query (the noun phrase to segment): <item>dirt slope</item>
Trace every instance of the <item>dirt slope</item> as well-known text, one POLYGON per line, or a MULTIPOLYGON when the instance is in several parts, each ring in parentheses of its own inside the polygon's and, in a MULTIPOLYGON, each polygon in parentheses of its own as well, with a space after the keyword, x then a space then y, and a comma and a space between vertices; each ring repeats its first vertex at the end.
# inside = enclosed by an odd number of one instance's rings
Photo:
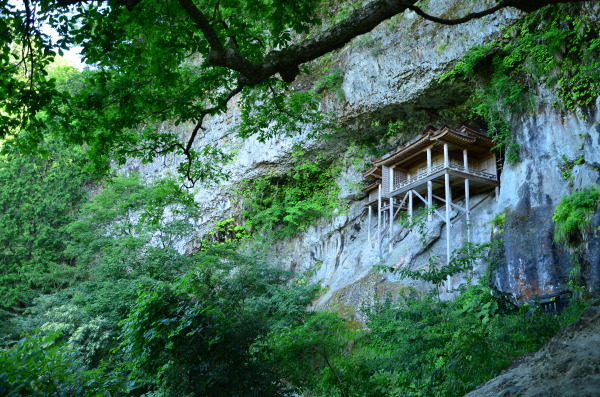
POLYGON ((467 395, 469 397, 515 396, 524 397, 561 397, 565 396, 594 397, 600 396, 600 307, 595 306, 585 309, 577 321, 561 330, 548 344, 539 351, 527 358, 518 366, 508 370, 467 395))

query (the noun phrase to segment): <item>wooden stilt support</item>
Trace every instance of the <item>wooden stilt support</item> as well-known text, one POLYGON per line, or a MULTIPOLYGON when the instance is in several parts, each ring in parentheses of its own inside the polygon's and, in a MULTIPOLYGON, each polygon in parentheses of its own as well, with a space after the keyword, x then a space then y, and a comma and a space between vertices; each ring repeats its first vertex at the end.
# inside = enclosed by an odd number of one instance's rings
MULTIPOLYGON (((427 181, 427 186, 428 191, 427 200, 428 220, 430 223, 433 219, 432 207, 433 207, 432 199, 433 185, 431 181, 427 181)), ((432 161, 431 148, 427 148, 427 171, 429 176, 431 174, 432 166, 432 161)))
POLYGON ((430 181, 428 181, 427 184, 428 191, 427 196, 428 220, 430 223, 433 219, 433 183, 430 181))
MULTIPOLYGON (((446 218, 446 238, 447 264, 449 264, 451 259, 450 244, 451 232, 450 230, 451 226, 451 222, 450 218, 452 198, 451 195, 450 176, 447 172, 445 175, 445 190, 446 212, 445 216, 446 218)), ((448 276, 447 281, 447 291, 452 290, 452 283, 451 276, 448 276)))
POLYGON ((382 187, 383 186, 379 185, 378 196, 378 214, 377 233, 377 237, 378 251, 380 255, 381 253, 381 227, 382 197, 382 187))
POLYGON ((409 203, 408 201, 408 209, 409 219, 412 220, 413 214, 413 192, 414 191, 410 190, 408 192, 409 203))
MULTIPOLYGON (((388 251, 391 252, 393 243, 392 242, 393 231, 394 205, 394 198, 390 193, 389 206, 390 206, 389 211, 389 228, 388 251)), ((394 171, 395 165, 390 168, 390 192, 394 190, 394 179, 395 169, 394 171)))
MULTIPOLYGON (((471 229, 470 220, 470 191, 469 180, 467 177, 464 182, 465 190, 465 202, 466 230, 466 234, 467 242, 470 242, 470 227, 471 229)), ((463 156, 465 172, 468 172, 468 161, 467 150, 466 147, 463 151, 463 156)))
POLYGON ((372 205, 369 205, 368 210, 368 242, 370 245, 371 241, 371 235, 372 217, 372 205))
POLYGON ((394 197, 390 197, 390 201, 389 220, 389 242, 388 240, 389 249, 388 249, 390 253, 392 252, 393 244, 392 240, 393 234, 393 228, 394 208, 394 197))

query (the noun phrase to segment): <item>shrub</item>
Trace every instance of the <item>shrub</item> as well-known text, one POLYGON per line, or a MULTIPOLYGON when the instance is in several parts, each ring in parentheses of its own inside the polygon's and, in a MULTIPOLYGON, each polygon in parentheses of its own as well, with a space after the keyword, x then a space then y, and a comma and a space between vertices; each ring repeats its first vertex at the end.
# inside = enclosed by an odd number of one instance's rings
POLYGON ((591 219, 600 201, 600 186, 594 185, 573 193, 562 198, 556 208, 552 218, 555 224, 554 240, 558 243, 564 243, 571 247, 575 247, 583 240, 590 227, 591 219))

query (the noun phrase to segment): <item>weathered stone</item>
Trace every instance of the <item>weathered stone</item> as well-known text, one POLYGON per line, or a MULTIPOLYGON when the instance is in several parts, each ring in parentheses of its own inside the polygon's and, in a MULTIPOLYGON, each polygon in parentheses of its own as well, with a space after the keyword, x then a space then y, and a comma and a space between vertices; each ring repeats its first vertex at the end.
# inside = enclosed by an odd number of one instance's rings
POLYGON ((466 397, 482 397, 505 396, 518 397, 575 396, 579 397, 586 396, 592 397, 597 396, 600 390, 600 307, 591 307, 584 310, 577 321, 561 330, 549 343, 536 353, 523 359, 521 364, 507 371, 466 395, 466 397))
MULTIPOLYGON (((547 91, 543 98, 548 104, 542 104, 535 115, 525 117, 514 124, 516 137, 521 149, 521 158, 518 163, 505 165, 501 178, 499 211, 507 210, 505 238, 505 266, 497 270, 496 281, 501 290, 512 295, 519 302, 530 301, 534 296, 554 294, 566 289, 570 270, 573 266, 570 252, 562 245, 555 244, 553 239, 554 229, 552 215, 561 198, 571 192, 599 182, 600 174, 595 164, 600 157, 600 145, 596 144, 600 138, 598 127, 599 111, 589 112, 587 120, 574 114, 565 115, 549 104, 556 100, 547 91), (566 161, 571 163, 572 178, 562 174, 566 161), (579 165, 573 164, 582 155, 585 161, 579 165)), ((589 282, 594 285, 598 285, 597 274, 599 252, 596 241, 590 241, 587 248, 589 282)), ((600 105, 599 97, 595 106, 600 105)))

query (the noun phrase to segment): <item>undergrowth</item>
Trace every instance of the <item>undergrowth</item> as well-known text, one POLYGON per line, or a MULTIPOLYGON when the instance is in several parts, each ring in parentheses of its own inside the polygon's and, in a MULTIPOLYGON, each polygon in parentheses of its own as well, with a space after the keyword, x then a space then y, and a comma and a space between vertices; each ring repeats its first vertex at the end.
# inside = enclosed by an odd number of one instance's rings
POLYGON ((538 350, 563 326, 574 321, 587 303, 580 301, 573 302, 559 317, 546 313, 540 308, 530 305, 518 306, 490 286, 489 280, 483 278, 478 285, 468 283, 460 288, 461 293, 455 300, 443 301, 438 295, 439 286, 449 274, 469 272, 477 262, 486 256, 494 246, 487 244, 471 244, 456 252, 450 264, 423 271, 394 271, 406 277, 430 282, 435 286, 427 293, 404 288, 361 309, 366 319, 366 328, 357 327, 356 321, 348 321, 332 313, 310 313, 299 324, 272 332, 260 346, 266 349, 269 360, 276 362, 280 376, 296 386, 295 393, 316 396, 461 396, 495 376, 519 356, 538 350))
POLYGON ((345 322, 331 313, 314 313, 298 325, 272 333, 267 340, 270 359, 276 361, 280 375, 297 386, 296 392, 320 396, 461 396, 495 376, 517 357, 538 350, 565 324, 574 321, 585 304, 574 304, 559 316, 553 316, 527 305, 518 307, 496 295, 486 286, 469 286, 455 301, 439 301, 435 293, 419 293, 410 290, 396 298, 390 297, 363 309, 367 317, 367 330, 356 329, 353 322, 345 322))

